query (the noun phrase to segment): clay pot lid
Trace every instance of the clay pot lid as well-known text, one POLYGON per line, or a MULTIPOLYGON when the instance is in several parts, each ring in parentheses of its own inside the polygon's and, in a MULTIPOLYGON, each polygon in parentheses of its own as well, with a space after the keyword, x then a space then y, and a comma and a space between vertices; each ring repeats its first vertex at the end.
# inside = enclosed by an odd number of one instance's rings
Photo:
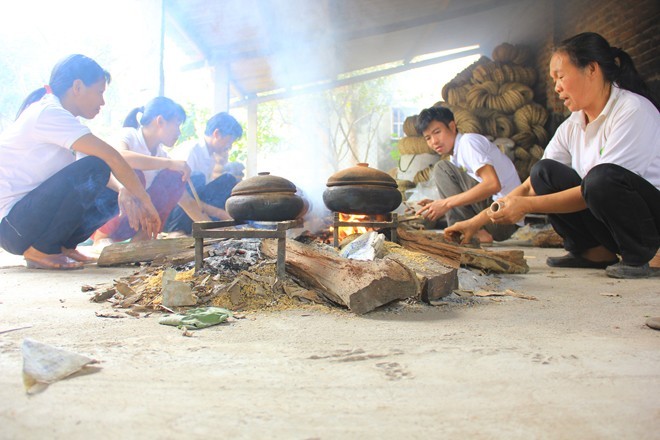
POLYGON ((260 172, 258 175, 244 180, 238 183, 233 189, 231 193, 232 196, 239 195, 244 195, 282 192, 291 193, 295 193, 297 189, 293 183, 284 178, 272 175, 268 172, 260 172))
POLYGON ((397 182, 388 174, 379 170, 369 167, 367 163, 358 163, 357 165, 340 171, 332 175, 328 180, 326 186, 331 187, 335 186, 358 185, 371 185, 397 188, 397 182))

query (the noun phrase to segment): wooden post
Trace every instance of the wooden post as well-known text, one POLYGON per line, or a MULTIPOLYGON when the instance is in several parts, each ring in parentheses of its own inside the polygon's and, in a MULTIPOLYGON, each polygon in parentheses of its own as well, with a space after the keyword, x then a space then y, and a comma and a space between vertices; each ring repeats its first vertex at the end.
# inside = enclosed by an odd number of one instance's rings
POLYGON ((203 265, 203 247, 204 247, 203 243, 204 239, 203 237, 198 237, 200 238, 195 238, 195 273, 199 272, 201 269, 203 265))

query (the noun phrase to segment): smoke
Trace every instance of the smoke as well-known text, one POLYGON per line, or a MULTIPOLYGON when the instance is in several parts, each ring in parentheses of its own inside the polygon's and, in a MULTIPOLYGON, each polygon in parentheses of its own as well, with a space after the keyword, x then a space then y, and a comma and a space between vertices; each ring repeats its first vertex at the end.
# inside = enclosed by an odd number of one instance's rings
MULTIPOLYGON (((335 56, 333 26, 328 22, 330 2, 289 1, 261 2, 261 20, 266 20, 267 35, 262 33, 264 39, 259 43, 263 51, 273 54, 268 57, 271 76, 276 88, 292 91, 301 86, 323 80, 333 80, 341 70, 338 61, 342 58, 335 56)), ((328 134, 329 114, 320 97, 316 95, 287 99, 282 106, 286 110, 287 120, 282 136, 285 140, 276 153, 257 158, 259 171, 267 171, 292 181, 309 204, 309 209, 305 216, 306 229, 313 230, 321 227, 322 219, 328 217, 329 212, 323 203, 322 196, 327 178, 337 171, 338 165, 333 153, 328 134)))
POLYGON ((284 128, 283 141, 274 152, 260 154, 258 162, 258 171, 267 171, 274 175, 286 178, 295 184, 299 193, 310 205, 305 217, 306 228, 313 231, 323 226, 323 219, 328 217, 329 213, 322 200, 322 196, 328 177, 337 171, 337 164, 329 144, 327 130, 318 119, 323 117, 324 110, 319 107, 320 98, 300 97, 281 102, 290 118, 284 128))
MULTIPOLYGON (((258 69, 253 74, 259 90, 294 92, 308 85, 328 83, 346 75, 349 70, 369 68, 380 63, 402 63, 422 54, 473 46, 484 41, 502 41, 512 32, 510 26, 500 26, 502 22, 511 23, 511 9, 517 7, 518 0, 509 0, 502 8, 491 3, 437 1, 433 2, 413 2, 404 6, 395 2, 349 2, 293 0, 256 1, 256 7, 233 12, 232 25, 243 35, 250 35, 250 48, 248 52, 258 69), (400 56, 406 60, 387 59, 387 55, 400 56), (471 32, 465 32, 467 16, 471 32), (269 79, 261 75, 268 70, 269 79), (263 61, 268 63, 267 69, 263 69, 263 61)), ((267 171, 294 182, 311 205, 307 218, 325 217, 330 213, 321 201, 327 179, 341 167, 347 167, 366 159, 375 169, 380 166, 375 146, 366 143, 362 134, 350 133, 353 150, 347 157, 341 158, 333 142, 334 125, 338 118, 319 98, 287 99, 286 141, 275 154, 259 154, 257 171, 267 171)), ((427 87, 436 89, 437 99, 427 100, 418 108, 425 108, 440 99, 440 90, 443 84, 437 77, 427 87)), ((379 143, 388 141, 377 138, 379 143)))

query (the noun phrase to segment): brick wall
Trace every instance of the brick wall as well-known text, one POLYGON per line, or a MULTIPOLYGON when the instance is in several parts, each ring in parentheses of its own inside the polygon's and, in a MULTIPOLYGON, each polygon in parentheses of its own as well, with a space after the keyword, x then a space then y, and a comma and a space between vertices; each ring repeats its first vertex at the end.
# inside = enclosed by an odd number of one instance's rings
POLYGON ((626 1, 616 0, 593 1, 587 0, 547 0, 541 4, 548 10, 549 24, 547 36, 537 49, 537 65, 539 72, 539 82, 536 95, 541 103, 545 100, 545 105, 554 115, 548 127, 553 133, 557 121, 563 119, 567 111, 557 97, 548 74, 548 66, 553 46, 566 38, 585 31, 597 32, 607 39, 611 45, 619 47, 630 54, 639 72, 655 92, 656 96, 660 96, 660 2, 653 0, 626 1))

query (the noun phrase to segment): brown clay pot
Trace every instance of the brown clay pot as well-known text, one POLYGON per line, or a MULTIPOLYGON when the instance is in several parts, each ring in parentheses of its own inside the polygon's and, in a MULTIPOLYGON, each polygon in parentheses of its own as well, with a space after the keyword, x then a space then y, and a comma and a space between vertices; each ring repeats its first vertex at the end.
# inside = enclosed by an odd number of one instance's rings
POLYGON ((233 189, 231 195, 227 200, 225 206, 228 213, 234 220, 241 221, 251 220, 256 221, 280 221, 293 220, 303 215, 305 211, 305 202, 300 196, 296 195, 296 186, 289 180, 263 172, 251 178, 246 179, 238 183, 233 189))
POLYGON ((391 212, 399 206, 402 200, 402 196, 394 179, 386 173, 373 168, 369 168, 367 163, 360 163, 356 166, 351 167, 334 174, 328 180, 326 186, 328 187, 323 194, 323 200, 327 208, 332 211, 353 214, 383 214, 391 212))

